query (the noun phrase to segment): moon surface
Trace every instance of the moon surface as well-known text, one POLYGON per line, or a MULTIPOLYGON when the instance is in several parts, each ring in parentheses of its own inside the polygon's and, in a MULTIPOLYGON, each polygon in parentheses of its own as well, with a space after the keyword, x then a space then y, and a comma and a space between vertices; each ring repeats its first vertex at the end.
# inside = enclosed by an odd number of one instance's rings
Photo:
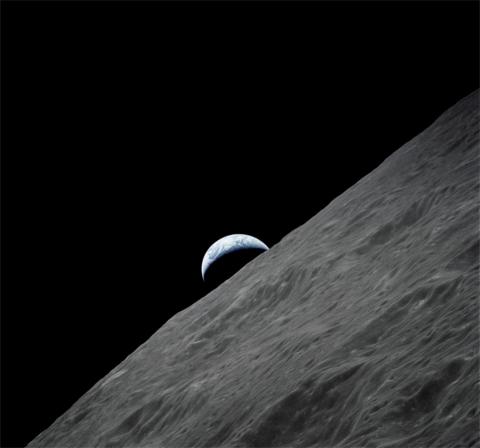
POLYGON ((205 275, 208 269, 213 263, 226 254, 239 250, 246 249, 260 249, 269 250, 268 246, 260 240, 252 236, 244 234, 231 234, 220 239, 211 245, 203 257, 201 269, 202 277, 205 280, 205 275))
MULTIPOLYGON (((479 215, 479 94, 478 90, 454 105, 418 136, 405 144, 375 169, 264 254, 247 265, 240 273, 164 323, 155 334, 97 383, 27 446, 31 448, 69 447, 74 448, 227 448, 308 447, 351 448, 367 447, 400 448, 480 448, 479 370, 480 366, 478 329, 480 276, 479 215)), ((207 264, 235 246, 248 247, 256 240, 232 235, 216 242, 207 254, 207 264)), ((62 382, 52 393, 62 393, 62 382)))

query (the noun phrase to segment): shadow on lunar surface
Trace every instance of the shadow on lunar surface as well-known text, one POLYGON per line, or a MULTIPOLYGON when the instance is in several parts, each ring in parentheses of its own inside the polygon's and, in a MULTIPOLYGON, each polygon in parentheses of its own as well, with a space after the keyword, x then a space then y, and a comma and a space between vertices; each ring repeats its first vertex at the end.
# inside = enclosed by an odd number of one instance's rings
POLYGON ((244 249, 226 254, 213 263, 206 272, 205 277, 205 283, 209 290, 214 289, 232 276, 248 263, 265 251, 262 249, 244 249))

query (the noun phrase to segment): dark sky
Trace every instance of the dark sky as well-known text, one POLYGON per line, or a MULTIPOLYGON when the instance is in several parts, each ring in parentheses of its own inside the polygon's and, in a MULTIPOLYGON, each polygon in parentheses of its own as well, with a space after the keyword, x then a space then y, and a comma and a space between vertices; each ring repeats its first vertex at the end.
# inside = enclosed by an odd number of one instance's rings
POLYGON ((49 425, 174 314, 201 298, 209 289, 201 280, 200 267, 204 252, 216 239, 231 233, 251 233, 270 246, 325 207, 333 199, 377 166, 392 152, 419 133, 452 104, 479 86, 478 2, 277 3, 82 3, 2 2, 2 346, 1 385, 2 447, 23 446, 49 425))

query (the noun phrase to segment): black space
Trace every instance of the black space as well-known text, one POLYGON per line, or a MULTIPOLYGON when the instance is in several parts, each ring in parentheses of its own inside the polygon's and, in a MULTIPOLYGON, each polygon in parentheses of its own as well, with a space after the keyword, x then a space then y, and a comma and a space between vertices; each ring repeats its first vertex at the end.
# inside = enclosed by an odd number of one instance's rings
POLYGON ((231 233, 250 233, 270 246, 316 213, 426 127, 445 110, 479 85, 478 2, 334 3, 52 3, 2 2, 2 367, 2 447, 23 446, 70 407, 84 393, 155 332, 168 318, 204 296, 210 288, 202 283, 200 268, 204 252, 216 239, 231 233))

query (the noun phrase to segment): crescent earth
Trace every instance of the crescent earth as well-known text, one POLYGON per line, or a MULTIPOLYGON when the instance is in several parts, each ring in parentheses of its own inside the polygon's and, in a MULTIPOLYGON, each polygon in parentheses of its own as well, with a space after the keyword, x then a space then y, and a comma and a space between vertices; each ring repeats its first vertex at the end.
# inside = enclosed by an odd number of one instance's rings
POLYGON ((203 258, 201 270, 203 279, 205 279, 205 274, 211 264, 224 255, 242 249, 258 249, 269 250, 268 246, 258 239, 249 235, 241 234, 234 234, 223 237, 210 246, 203 258))

